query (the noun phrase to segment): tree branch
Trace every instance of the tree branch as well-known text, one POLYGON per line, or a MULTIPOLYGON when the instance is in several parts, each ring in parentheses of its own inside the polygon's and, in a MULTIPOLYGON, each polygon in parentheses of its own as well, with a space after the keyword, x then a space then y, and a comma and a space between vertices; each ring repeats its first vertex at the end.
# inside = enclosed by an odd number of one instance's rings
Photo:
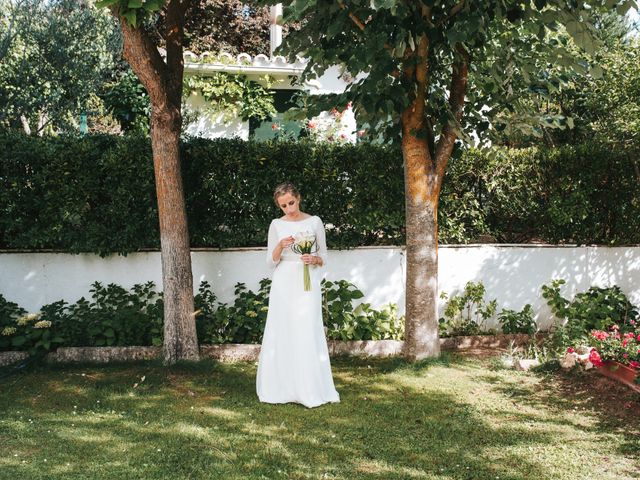
POLYGON ((160 98, 159 95, 163 90, 163 85, 167 76, 167 66, 164 62, 156 46, 146 34, 139 28, 135 28, 128 24, 126 20, 120 16, 117 7, 111 9, 112 14, 117 18, 120 24, 123 35, 123 56, 127 60, 131 67, 147 90, 149 94, 152 104, 159 105, 167 102, 167 98, 160 98))
POLYGON ((465 0, 461 0, 460 2, 453 6, 448 15, 444 18, 439 21, 436 25, 436 27, 439 27, 448 21, 461 11, 465 5, 465 0))
MULTIPOLYGON (((353 12, 349 12, 348 15, 351 20, 356 24, 361 31, 365 31, 365 25, 353 12)), ((347 10, 347 8, 345 4, 341 1, 337 2, 342 10, 347 10)))
POLYGON ((469 54, 461 44, 457 44, 456 49, 457 55, 453 65, 450 91, 449 102, 450 109, 453 119, 444 126, 436 150, 436 166, 439 176, 443 176, 444 174, 447 162, 453 150, 457 136, 454 125, 461 122, 467 85, 469 60, 469 54))
POLYGON ((181 98, 182 92, 184 65, 183 52, 184 26, 184 19, 185 13, 191 2, 190 0, 171 0, 167 6, 166 23, 166 47, 167 51, 168 85, 172 97, 181 98))

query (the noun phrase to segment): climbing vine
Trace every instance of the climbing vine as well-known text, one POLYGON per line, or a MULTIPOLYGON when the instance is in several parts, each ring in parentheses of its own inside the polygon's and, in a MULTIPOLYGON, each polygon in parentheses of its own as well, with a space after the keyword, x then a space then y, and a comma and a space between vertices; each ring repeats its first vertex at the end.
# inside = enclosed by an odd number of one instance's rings
MULTIPOLYGON (((191 95, 200 95, 208 102, 210 111, 224 114, 225 120, 241 117, 244 121, 252 117, 262 120, 270 118, 276 111, 274 104, 273 93, 256 82, 249 80, 246 76, 219 72, 211 76, 189 76, 185 78, 183 91, 185 99, 191 95)), ((270 78, 265 78, 269 82, 270 78)))

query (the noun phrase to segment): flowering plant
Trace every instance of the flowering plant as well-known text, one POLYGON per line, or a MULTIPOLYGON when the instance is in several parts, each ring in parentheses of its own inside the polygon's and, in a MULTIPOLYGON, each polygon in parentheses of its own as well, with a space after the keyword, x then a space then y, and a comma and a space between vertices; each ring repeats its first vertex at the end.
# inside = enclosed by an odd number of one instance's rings
POLYGON ((595 351, 598 353, 601 360, 612 360, 636 369, 640 368, 640 328, 624 333, 620 333, 618 325, 613 325, 609 331, 599 330, 595 330, 591 332, 592 343, 595 351))
MULTIPOLYGON (((315 233, 306 231, 297 233, 294 237, 294 242, 291 246, 291 249, 296 253, 301 254, 310 254, 315 252, 314 247, 316 243, 315 233)), ((304 264, 303 275, 304 291, 311 291, 311 284, 308 264, 304 264)))
POLYGON ((582 346, 575 348, 569 347, 560 363, 563 368, 571 368, 577 363, 583 364, 587 369, 602 366, 604 361, 614 361, 632 368, 640 370, 640 329, 635 324, 636 330, 621 333, 618 325, 613 325, 608 331, 602 330, 592 330, 590 334, 590 346, 582 346))
MULTIPOLYGON (((306 128, 310 138, 317 142, 325 142, 341 144, 355 143, 356 137, 354 130, 355 128, 355 118, 353 114, 351 101, 350 101, 342 111, 335 108, 328 112, 323 112, 319 115, 307 121, 306 128)), ((363 136, 359 133, 358 136, 363 136)))
POLYGON ((52 323, 50 320, 44 320, 41 313, 35 313, 27 314, 21 311, 22 315, 5 318, 5 321, 0 322, 0 350, 7 350, 12 349, 29 351, 30 355, 44 354, 51 349, 52 345, 58 345, 64 342, 61 337, 54 335, 51 329, 52 323))

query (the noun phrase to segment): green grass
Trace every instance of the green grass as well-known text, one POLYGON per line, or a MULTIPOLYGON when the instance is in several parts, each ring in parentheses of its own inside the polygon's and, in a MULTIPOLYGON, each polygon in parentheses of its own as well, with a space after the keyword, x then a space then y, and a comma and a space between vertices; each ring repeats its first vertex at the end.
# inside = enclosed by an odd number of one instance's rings
POLYGON ((567 398, 553 376, 493 369, 488 361, 447 357, 410 366, 399 359, 333 359, 333 372, 342 403, 308 409, 296 404, 272 405, 259 403, 255 394, 255 364, 224 364, 209 362, 165 368, 156 363, 100 366, 89 365, 39 367, 0 378, 0 478, 5 479, 321 479, 613 479, 638 478, 638 414, 619 419, 589 403, 588 390, 567 398))

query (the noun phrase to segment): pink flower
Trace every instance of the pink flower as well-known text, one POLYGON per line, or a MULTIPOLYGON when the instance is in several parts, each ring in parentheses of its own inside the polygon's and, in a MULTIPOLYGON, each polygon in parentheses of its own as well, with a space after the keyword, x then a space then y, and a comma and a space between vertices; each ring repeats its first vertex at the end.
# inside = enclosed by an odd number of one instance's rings
POLYGON ((308 127, 309 129, 313 129, 316 128, 317 124, 315 122, 311 121, 308 122, 308 127))
POLYGON ((349 101, 347 105, 346 104, 346 108, 347 110, 352 108, 352 101, 349 101))
POLYGON ((636 325, 636 322, 634 320, 630 320, 630 324, 634 326, 636 325))
POLYGON ((630 363, 629 361, 629 366, 633 368, 640 368, 640 362, 636 361, 631 361, 630 363))
POLYGON ((363 137, 366 133, 366 131, 364 130, 360 130, 357 132, 357 136, 359 137, 363 137))
POLYGON ((626 358, 624 359, 628 358, 629 355, 626 353, 624 353, 623 356, 623 358, 626 358))
POLYGON ((341 134, 340 137, 341 139, 345 139, 347 138, 345 134, 341 134))
POLYGON ((595 348, 592 348, 589 355, 589 360, 593 365, 597 367, 602 365, 603 363, 599 354, 595 348))
POLYGON ((625 348, 623 347, 627 347, 628 341, 628 339, 624 339, 622 343, 622 347, 625 348))
POLYGON ((571 347, 568 347, 567 349, 567 353, 575 353, 575 349, 571 347))
POLYGON ((612 331, 613 330, 619 330, 619 326, 616 324, 615 324, 610 327, 612 331))
POLYGON ((601 331, 597 331, 597 330, 592 332, 592 336, 597 339, 600 340, 604 340, 609 337, 609 334, 607 332, 601 331))
POLYGON ((638 334, 637 338, 636 336, 636 341, 640 342, 640 334, 638 334))

